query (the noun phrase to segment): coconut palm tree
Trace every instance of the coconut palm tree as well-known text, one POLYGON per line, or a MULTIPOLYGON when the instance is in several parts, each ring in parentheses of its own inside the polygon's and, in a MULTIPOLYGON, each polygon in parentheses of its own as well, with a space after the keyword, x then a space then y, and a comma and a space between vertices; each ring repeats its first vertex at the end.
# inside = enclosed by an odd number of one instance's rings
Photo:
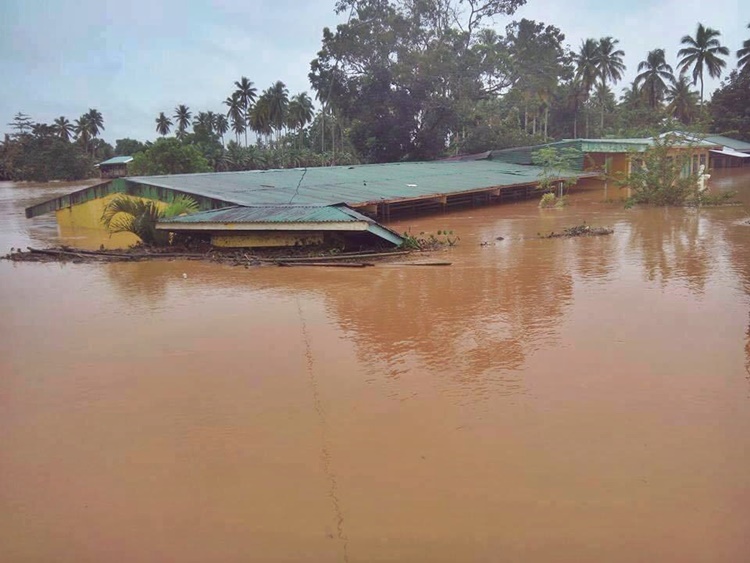
POLYGON ((193 123, 194 131, 196 127, 201 129, 207 133, 212 136, 214 127, 214 121, 213 114, 209 114, 212 112, 199 112, 196 117, 193 123))
POLYGON ((96 109, 90 108, 86 115, 88 119, 90 126, 89 132, 93 138, 97 137, 100 132, 104 130, 103 117, 101 113, 96 109))
POLYGON ((238 92, 234 92, 231 96, 226 98, 223 103, 228 107, 227 115, 232 125, 232 129, 238 137, 236 139, 239 144, 239 135, 238 131, 243 132, 247 129, 239 127, 239 123, 244 123, 245 121, 240 95, 238 92))
POLYGON ((222 145, 224 145, 224 135, 229 129, 229 123, 226 117, 222 114, 215 115, 214 128, 216 132, 221 138, 222 145))
MULTIPOLYGON (((743 42, 743 47, 736 52, 736 55, 738 59, 738 71, 742 73, 745 72, 750 72, 750 39, 748 39, 743 42)), ((747 25, 748 29, 750 29, 750 24, 747 25)))
POLYGON ((251 110, 249 118, 249 124, 251 128, 257 135, 266 137, 266 143, 273 130, 270 119, 270 98, 268 93, 264 92, 258 99, 251 110))
MULTIPOLYGON (((576 67, 575 80, 584 103, 589 97, 591 90, 595 83, 599 75, 598 63, 599 59, 599 43, 594 39, 588 37, 581 45, 578 53, 573 56, 576 67)), ((576 103, 574 119, 577 121, 577 115, 578 105, 576 103)))
POLYGON ((198 211, 198 205, 195 200, 187 196, 179 195, 169 204, 165 206, 156 201, 122 195, 118 195, 106 205, 101 219, 103 225, 110 233, 129 232, 139 237, 144 244, 151 245, 166 245, 169 241, 168 232, 156 230, 156 224, 159 219, 192 213, 198 211))
POLYGON ((184 138, 191 119, 192 115, 189 109, 186 105, 180 105, 175 108, 174 116, 177 127, 176 137, 180 139, 184 138))
POLYGON ((266 92, 269 96, 269 117, 271 125, 276 131, 276 140, 278 144, 281 131, 285 125, 289 101, 288 90, 282 81, 276 81, 266 92))
POLYGON ((301 133, 303 128, 312 121, 313 115, 313 107, 311 98, 304 92, 292 97, 289 102, 287 120, 287 126, 291 129, 298 130, 298 145, 301 145, 301 133))
POLYGON ((691 90, 690 83, 686 76, 682 75, 668 88, 666 98, 669 103, 667 107, 669 114, 685 124, 689 124, 695 116, 698 103, 698 94, 691 90))
MULTIPOLYGON (((234 84, 236 88, 235 92, 238 96, 241 105, 243 118, 246 120, 250 108, 257 96, 257 90, 254 86, 252 81, 248 80, 248 77, 242 76, 240 80, 235 82, 234 84)), ((245 129, 245 145, 247 148, 247 133, 245 129)))
POLYGON ((710 77, 719 78, 726 63, 721 57, 729 55, 729 50, 720 44, 718 39, 720 32, 711 28, 706 28, 699 22, 695 38, 685 34, 680 43, 688 46, 678 51, 679 61, 677 67, 683 74, 692 67, 693 86, 700 79, 700 101, 703 105, 704 82, 703 75, 706 68, 710 77))
POLYGON ((674 83, 674 76, 672 67, 666 63, 665 56, 665 51, 662 49, 656 49, 649 52, 645 61, 639 62, 638 69, 639 73, 634 82, 634 87, 641 88, 647 93, 650 107, 655 108, 663 99, 667 89, 667 83, 674 83))
POLYGON ((61 139, 65 141, 69 141, 73 135, 74 131, 74 126, 65 116, 61 116, 54 120, 54 126, 57 134, 61 139))
POLYGON ((90 140, 92 136, 91 133, 91 127, 88 114, 84 114, 74 122, 74 131, 77 139, 83 146, 85 151, 88 151, 90 140))
MULTIPOLYGON (((611 80, 614 85, 622 78, 622 74, 625 70, 625 66, 622 59, 625 54, 623 50, 615 48, 620 41, 608 36, 600 39, 596 55, 596 65, 601 84, 603 87, 602 91, 606 90, 607 82, 611 80)), ((600 127, 602 131, 604 127, 604 111, 605 105, 601 104, 601 118, 600 127)))
POLYGON ((156 127, 156 131, 162 136, 166 136, 170 131, 171 127, 174 123, 163 113, 165 112, 160 112, 159 116, 155 119, 156 127))

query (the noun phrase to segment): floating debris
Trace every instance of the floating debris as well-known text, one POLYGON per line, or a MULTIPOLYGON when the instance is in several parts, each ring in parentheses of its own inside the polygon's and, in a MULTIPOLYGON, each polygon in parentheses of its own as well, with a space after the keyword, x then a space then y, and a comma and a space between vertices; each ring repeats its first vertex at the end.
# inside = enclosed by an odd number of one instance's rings
POLYGON ((582 237, 580 236, 600 236, 613 234, 614 230, 607 227, 593 227, 584 223, 583 224, 563 229, 561 233, 552 232, 546 235, 539 234, 540 238, 544 238, 548 239, 553 238, 582 237))

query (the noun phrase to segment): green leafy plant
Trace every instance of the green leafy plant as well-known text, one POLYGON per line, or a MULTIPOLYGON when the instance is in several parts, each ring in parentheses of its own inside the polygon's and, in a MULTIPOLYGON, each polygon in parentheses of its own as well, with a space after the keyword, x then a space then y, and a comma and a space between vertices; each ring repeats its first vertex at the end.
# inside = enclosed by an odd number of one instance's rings
POLYGON ((582 159, 582 153, 578 149, 572 148, 559 149, 552 147, 545 147, 535 151, 532 155, 533 164, 542 168, 539 178, 539 188, 544 192, 554 194, 557 188, 558 197, 562 198, 566 190, 577 183, 577 177, 568 177, 568 173, 573 170, 580 169, 580 163, 582 159))
POLYGON ((169 242, 169 232, 156 230, 156 224, 159 219, 188 214, 198 211, 198 203, 188 196, 179 195, 170 203, 166 205, 156 201, 132 197, 125 195, 118 195, 108 202, 104 210, 101 220, 103 225, 110 233, 127 232, 134 234, 140 238, 143 244, 155 246, 166 246, 169 242))

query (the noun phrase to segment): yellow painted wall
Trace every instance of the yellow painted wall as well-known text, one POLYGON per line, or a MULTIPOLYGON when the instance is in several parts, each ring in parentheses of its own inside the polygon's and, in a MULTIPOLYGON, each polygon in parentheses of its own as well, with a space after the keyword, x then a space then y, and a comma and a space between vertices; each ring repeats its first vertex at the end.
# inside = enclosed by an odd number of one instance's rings
MULTIPOLYGON (((67 238, 80 239, 82 242, 81 247, 98 247, 103 244, 107 248, 125 248, 139 242, 139 237, 129 233, 120 233, 110 234, 101 223, 101 218, 107 203, 120 194, 111 194, 105 197, 96 199, 80 204, 58 210, 55 213, 61 236, 67 238)), ((156 202, 162 205, 167 205, 162 202, 156 202)))
POLYGON ((301 245, 319 244, 323 242, 324 238, 323 233, 303 232, 255 231, 257 232, 213 234, 211 238, 211 243, 216 246, 225 247, 281 247, 301 245))

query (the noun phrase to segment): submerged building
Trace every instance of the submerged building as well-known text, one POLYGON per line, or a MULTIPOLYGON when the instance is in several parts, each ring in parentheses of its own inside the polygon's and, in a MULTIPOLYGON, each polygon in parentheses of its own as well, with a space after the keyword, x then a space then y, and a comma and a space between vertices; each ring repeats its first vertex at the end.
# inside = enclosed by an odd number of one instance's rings
MULTIPOLYGON (((196 200, 201 213, 177 220, 164 221, 160 228, 186 232, 203 232, 219 245, 237 246, 243 239, 248 246, 269 246, 307 244, 331 236, 334 231, 343 238, 360 240, 364 236, 375 236, 391 244, 400 244, 400 238, 379 223, 400 215, 417 211, 442 211, 461 206, 469 206, 529 197, 537 192, 540 179, 546 172, 541 167, 484 159, 479 160, 444 162, 420 162, 156 176, 116 178, 28 208, 26 214, 28 218, 55 211, 59 225, 101 229, 101 216, 108 201, 121 194, 169 203, 182 194, 196 200)), ((579 170, 564 170, 557 173, 558 179, 596 177, 598 173, 579 170)))
MULTIPOLYGON (((138 177, 119 177, 28 208, 26 214, 28 218, 55 211, 59 225, 102 229, 101 217, 107 203, 119 194, 169 203, 179 196, 188 196, 197 202, 200 212, 193 215, 162 220, 158 229, 206 236, 217 246, 288 246, 326 242, 335 238, 360 244, 375 241, 396 245, 401 244, 401 237, 380 223, 405 214, 428 211, 446 211, 451 209, 527 198, 538 194, 540 182, 552 183, 575 179, 584 185, 603 186, 604 199, 613 197, 609 180, 616 175, 628 175, 640 159, 639 155, 655 144, 655 139, 575 139, 535 146, 507 149, 431 162, 416 162, 138 177), (573 155, 562 169, 552 170, 535 165, 535 153, 545 147, 573 155)), ((670 140, 670 153, 687 155, 685 173, 695 172, 708 164, 710 151, 722 150, 722 146, 706 140, 680 136, 670 140)))

